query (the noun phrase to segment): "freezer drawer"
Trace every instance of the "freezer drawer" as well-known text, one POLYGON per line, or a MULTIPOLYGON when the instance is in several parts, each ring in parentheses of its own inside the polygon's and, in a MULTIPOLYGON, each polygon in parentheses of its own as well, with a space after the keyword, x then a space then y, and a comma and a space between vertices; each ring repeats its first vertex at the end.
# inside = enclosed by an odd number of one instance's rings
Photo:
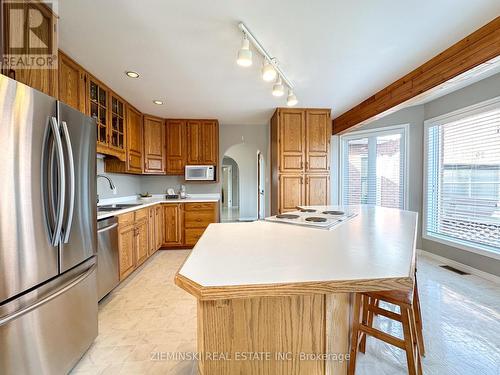
POLYGON ((97 335, 97 308, 96 269, 95 262, 90 267, 77 274, 72 274, 70 280, 66 277, 63 284, 58 286, 52 293, 36 292, 40 298, 21 309, 0 317, 0 371, 1 375, 34 374, 66 374, 72 369, 91 344, 97 335))

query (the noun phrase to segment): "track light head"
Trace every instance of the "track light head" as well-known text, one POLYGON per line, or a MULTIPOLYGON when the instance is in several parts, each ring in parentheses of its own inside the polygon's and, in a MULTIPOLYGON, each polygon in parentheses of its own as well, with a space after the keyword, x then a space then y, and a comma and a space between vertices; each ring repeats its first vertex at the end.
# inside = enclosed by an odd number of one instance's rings
POLYGON ((264 62, 262 69, 262 77, 264 81, 269 82, 273 81, 276 79, 277 73, 273 65, 266 59, 264 62))
POLYGON ((243 67, 248 67, 252 65, 252 52, 250 49, 250 43, 245 33, 244 36, 240 50, 238 51, 237 64, 243 67))
POLYGON ((287 106, 291 107, 296 105, 298 102, 297 98, 293 91, 293 90, 290 89, 288 93, 287 100, 287 106))
POLYGON ((274 85, 273 86, 272 95, 278 97, 280 97, 284 95, 284 87, 280 76, 278 76, 274 85))

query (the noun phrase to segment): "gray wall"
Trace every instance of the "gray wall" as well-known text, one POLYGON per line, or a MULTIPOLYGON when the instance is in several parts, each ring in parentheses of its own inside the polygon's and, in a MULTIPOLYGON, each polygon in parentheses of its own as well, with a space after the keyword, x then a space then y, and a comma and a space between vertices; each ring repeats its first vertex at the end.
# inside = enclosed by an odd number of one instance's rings
POLYGON ((97 181, 97 192, 100 198, 111 198, 135 195, 141 192, 141 177, 139 176, 122 174, 104 173, 104 162, 101 158, 97 158, 97 173, 106 175, 110 177, 113 181, 116 187, 116 195, 113 194, 109 187, 108 181, 100 177, 97 181))
MULTIPOLYGON (((435 254, 495 275, 500 276, 500 261, 495 259, 470 252, 422 238, 423 177, 423 149, 424 121, 495 97, 500 96, 500 73, 490 77, 425 104, 404 109, 368 124, 356 130, 374 129, 394 125, 410 124, 409 137, 409 151, 408 196, 407 209, 418 212, 420 218, 417 242, 418 247, 435 254)), ((338 169, 332 173, 332 186, 338 186, 338 169)), ((338 165, 338 146, 332 161, 332 165, 338 165)), ((336 144, 338 137, 334 137, 332 144, 336 144)), ((336 199, 338 194, 334 194, 331 199, 336 199)))
MULTIPOLYGON (((185 184, 188 193, 211 194, 221 192, 221 183, 185 183, 182 176, 140 176, 111 173, 107 175, 112 178, 117 188, 117 194, 113 195, 104 179, 99 179, 97 189, 101 198, 108 198, 135 195, 140 192, 149 192, 155 194, 163 194, 170 187, 177 191, 181 184, 185 184)), ((257 162, 257 151, 262 152, 266 165, 266 185, 265 189, 266 215, 270 213, 270 194, 269 165, 269 125, 221 125, 219 127, 219 159, 222 163, 224 155, 228 149, 235 145, 242 144, 247 151, 247 155, 255 155, 255 175, 257 162)), ((250 200, 245 207, 251 207, 245 212, 245 216, 240 212, 241 218, 257 218, 257 209, 256 194, 246 193, 250 191, 257 190, 257 179, 245 178, 244 187, 242 181, 242 173, 247 173, 240 168, 240 205, 243 200, 250 200), (242 195, 242 188, 246 192, 242 195)), ((97 172, 104 174, 104 164, 103 160, 98 160, 97 172)), ((219 167, 217 174, 221 172, 219 167)), ((254 173, 250 169, 248 173, 254 173)))

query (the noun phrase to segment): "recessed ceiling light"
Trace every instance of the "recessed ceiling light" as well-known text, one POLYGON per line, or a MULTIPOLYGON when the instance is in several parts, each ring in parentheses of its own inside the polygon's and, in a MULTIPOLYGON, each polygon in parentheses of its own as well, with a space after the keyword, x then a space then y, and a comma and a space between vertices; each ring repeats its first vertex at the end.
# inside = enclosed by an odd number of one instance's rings
POLYGON ((133 78, 139 78, 139 74, 137 72, 133 71, 126 71, 125 73, 128 77, 133 78))
POLYGON ((153 103, 159 105, 163 105, 164 103, 163 101, 159 100, 153 100, 153 103))

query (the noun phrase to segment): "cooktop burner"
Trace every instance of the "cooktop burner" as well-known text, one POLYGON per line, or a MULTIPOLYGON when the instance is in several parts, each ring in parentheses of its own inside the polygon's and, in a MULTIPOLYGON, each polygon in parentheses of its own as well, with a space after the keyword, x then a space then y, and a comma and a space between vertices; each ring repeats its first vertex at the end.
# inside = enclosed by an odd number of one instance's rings
POLYGON ((314 209, 307 209, 303 208, 299 210, 301 211, 299 212, 309 213, 313 213, 317 211, 314 209))
POLYGON ((327 211, 323 211, 323 214, 338 215, 344 215, 344 212, 342 211, 329 210, 327 211))
POLYGON ((283 219, 295 219, 299 218, 299 215, 293 214, 280 214, 276 215, 276 218, 283 219))
POLYGON ((318 222, 316 223, 322 222, 326 222, 327 220, 326 218, 322 217, 316 217, 313 216, 305 218, 305 221, 312 222, 318 222))

